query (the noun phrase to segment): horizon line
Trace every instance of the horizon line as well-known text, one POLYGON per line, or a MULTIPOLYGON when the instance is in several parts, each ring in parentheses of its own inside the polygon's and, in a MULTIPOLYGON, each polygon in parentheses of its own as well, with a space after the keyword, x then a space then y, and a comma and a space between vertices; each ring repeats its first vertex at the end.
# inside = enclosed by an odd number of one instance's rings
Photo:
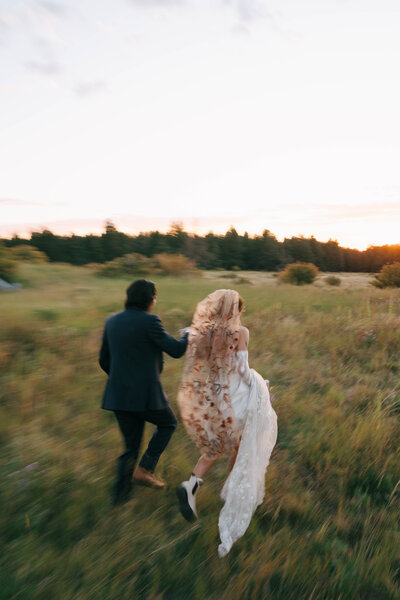
POLYGON ((211 229, 206 232, 198 233, 185 228, 183 222, 179 221, 171 221, 168 229, 164 228, 143 230, 139 230, 137 233, 122 231, 117 227, 112 219, 106 219, 103 223, 102 231, 88 231, 77 233, 70 231, 67 233, 57 233, 51 230, 51 226, 40 225, 37 229, 33 228, 28 232, 21 233, 13 232, 13 234, 1 235, 0 240, 11 240, 16 237, 22 240, 27 240, 35 233, 41 233, 48 231, 56 236, 65 237, 78 236, 76 237, 100 236, 104 234, 107 226, 109 224, 115 227, 116 231, 130 237, 136 237, 140 235, 148 235, 152 233, 158 233, 165 235, 172 231, 174 227, 181 227, 183 232, 190 236, 205 237, 208 235, 223 236, 233 229, 239 236, 243 237, 247 234, 249 238, 261 237, 265 231, 269 232, 279 243, 283 243, 287 239, 297 238, 298 239, 313 240, 323 244, 333 242, 337 244, 341 248, 349 250, 356 250, 360 252, 364 252, 371 248, 380 248, 396 246, 400 245, 400 240, 398 243, 376 244, 370 244, 362 248, 352 247, 341 245, 336 238, 331 237, 327 240, 320 240, 313 234, 308 236, 302 233, 285 236, 280 240, 269 228, 264 228, 261 232, 253 233, 246 231, 241 234, 233 224, 223 232, 217 232, 211 229))

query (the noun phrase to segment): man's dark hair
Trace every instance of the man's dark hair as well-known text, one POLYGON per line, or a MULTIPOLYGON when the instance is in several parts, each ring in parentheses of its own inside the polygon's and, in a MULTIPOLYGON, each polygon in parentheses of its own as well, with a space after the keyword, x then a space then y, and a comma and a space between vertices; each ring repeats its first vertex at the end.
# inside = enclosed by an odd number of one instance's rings
POLYGON ((146 311, 149 307, 157 294, 156 287, 153 282, 144 279, 140 279, 133 282, 127 289, 127 296, 125 304, 125 308, 135 307, 141 310, 146 311))

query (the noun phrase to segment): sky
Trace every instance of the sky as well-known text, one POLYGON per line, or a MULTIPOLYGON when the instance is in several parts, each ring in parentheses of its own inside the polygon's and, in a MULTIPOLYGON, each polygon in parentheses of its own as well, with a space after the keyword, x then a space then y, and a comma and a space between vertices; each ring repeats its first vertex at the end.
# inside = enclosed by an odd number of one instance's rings
POLYGON ((280 239, 297 235, 314 236, 319 240, 337 239, 341 245, 363 249, 371 245, 400 243, 400 2, 394 0, 112 0, 0 0, 0 236, 9 236, 48 228, 60 234, 101 232, 107 219, 127 234, 158 229, 165 232, 176 221, 193 233, 225 232, 230 226, 254 235, 268 229, 280 239))

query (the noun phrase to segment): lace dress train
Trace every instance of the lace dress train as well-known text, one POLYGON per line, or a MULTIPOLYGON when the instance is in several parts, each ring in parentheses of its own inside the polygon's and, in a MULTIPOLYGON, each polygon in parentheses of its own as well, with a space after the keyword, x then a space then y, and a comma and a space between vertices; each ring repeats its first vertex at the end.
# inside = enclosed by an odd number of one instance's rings
POLYGON ((265 474, 277 437, 277 416, 271 405, 267 384, 261 376, 253 369, 248 368, 248 351, 237 351, 236 356, 236 370, 231 374, 230 385, 231 401, 236 423, 242 432, 236 459, 233 468, 224 484, 221 494, 222 498, 225 502, 219 517, 219 528, 221 543, 218 548, 219 556, 223 557, 228 553, 234 542, 244 534, 256 509, 263 501, 265 489, 265 474))

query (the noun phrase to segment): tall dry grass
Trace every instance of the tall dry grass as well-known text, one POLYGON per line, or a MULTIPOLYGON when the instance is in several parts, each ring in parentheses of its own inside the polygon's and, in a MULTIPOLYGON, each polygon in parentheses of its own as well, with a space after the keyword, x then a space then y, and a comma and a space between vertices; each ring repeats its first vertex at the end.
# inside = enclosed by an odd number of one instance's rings
MULTIPOLYGON (((243 321, 250 330, 250 363, 271 381, 279 424, 279 439, 267 474, 265 502, 257 511, 246 534, 223 561, 217 558, 219 495, 226 473, 226 462, 217 463, 199 492, 198 505, 201 518, 194 526, 183 521, 176 508, 174 486, 188 475, 198 454, 180 425, 162 459, 158 471, 171 485, 164 494, 145 489, 137 490, 128 504, 114 511, 109 508, 110 488, 121 441, 113 416, 98 409, 105 379, 96 362, 104 318, 121 308, 128 280, 99 280, 89 268, 30 264, 21 269, 26 286, 22 291, 0 296, 0 410, 1 476, 0 483, 2 552, 0 556, 0 598, 57 600, 192 599, 357 600, 394 600, 400 596, 399 515, 400 297, 397 292, 374 289, 297 288, 267 284, 236 284, 247 305, 243 321)), ((165 277, 159 281, 158 311, 171 333, 188 324, 197 301, 217 287, 228 287, 225 279, 182 281, 165 277)), ((173 407, 183 362, 167 359, 163 381, 173 407)))

